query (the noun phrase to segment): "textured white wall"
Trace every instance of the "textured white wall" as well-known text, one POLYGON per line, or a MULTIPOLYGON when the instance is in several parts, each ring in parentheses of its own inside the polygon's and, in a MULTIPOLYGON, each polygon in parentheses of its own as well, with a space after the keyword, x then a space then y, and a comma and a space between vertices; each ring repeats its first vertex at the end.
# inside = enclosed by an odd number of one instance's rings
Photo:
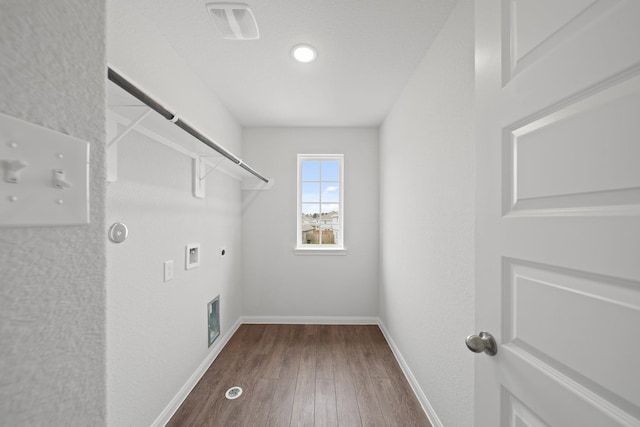
POLYGON ((474 170, 473 118, 474 86, 473 4, 470 0, 462 0, 458 5, 430 48, 381 128, 380 168, 381 172, 381 266, 380 310, 382 319, 444 426, 472 426, 473 404, 473 357, 464 344, 464 337, 473 331, 474 323, 473 255, 474 241, 474 170))
POLYGON ((221 298, 221 333, 225 335, 240 316, 241 304, 240 251, 240 197, 239 182, 215 171, 207 176, 206 199, 196 199, 191 194, 191 159, 133 132, 119 144, 119 181, 108 185, 108 223, 121 221, 127 224, 130 235, 124 243, 108 245, 108 366, 109 426, 146 426, 152 423, 209 354, 207 342, 207 303, 217 295, 221 298), (185 244, 201 243, 201 266, 185 271, 185 244), (163 261, 174 260, 175 278, 169 282, 163 282, 163 261), (220 257, 220 248, 225 245, 226 255, 220 257))
MULTIPOLYGON (((221 308, 221 334, 225 334, 241 316, 240 223, 240 182, 218 172, 211 172, 206 179, 206 199, 196 199, 191 194, 191 159, 133 132, 118 144, 118 180, 108 186, 108 224, 119 221, 126 222, 130 231, 130 237, 121 244, 108 243, 108 346, 107 361, 108 426, 148 426, 156 419, 209 354, 207 343, 207 303, 219 293, 221 308), (201 266, 187 271, 184 267, 184 246, 190 243, 201 243, 201 266), (163 283, 163 263, 174 259, 175 279, 163 283), (228 254, 221 258, 218 252, 224 244, 228 254)), ((150 24, 130 1, 114 0, 108 4, 108 56, 109 64, 206 134, 237 154, 241 151, 241 127, 184 63, 158 28, 150 24)), ((212 151, 197 143, 202 152, 212 151)))
POLYGON ((244 128, 243 157, 247 162, 276 182, 271 190, 258 192, 243 191, 242 245, 243 249, 243 314, 251 316, 344 316, 357 317, 378 315, 378 130, 369 128, 244 128), (293 255, 296 240, 296 178, 298 153, 344 154, 345 170, 345 243, 349 253, 345 256, 293 255))
POLYGON ((104 175, 105 93, 104 86, 106 59, 105 0, 28 1, 3 0, 0 6, 0 111, 7 114, 86 140, 91 143, 90 188, 91 224, 86 226, 0 229, 0 426, 99 426, 105 424, 105 232, 104 217, 105 185, 104 175))

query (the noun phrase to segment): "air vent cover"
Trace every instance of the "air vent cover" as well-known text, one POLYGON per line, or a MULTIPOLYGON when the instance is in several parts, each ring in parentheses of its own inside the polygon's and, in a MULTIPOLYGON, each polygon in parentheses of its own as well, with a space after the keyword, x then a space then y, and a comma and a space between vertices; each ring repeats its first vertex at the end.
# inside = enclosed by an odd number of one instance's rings
POLYGON ((206 6, 217 27, 224 39, 233 40, 254 40, 259 38, 259 31, 255 19, 251 10, 248 5, 239 3, 208 3, 206 6))

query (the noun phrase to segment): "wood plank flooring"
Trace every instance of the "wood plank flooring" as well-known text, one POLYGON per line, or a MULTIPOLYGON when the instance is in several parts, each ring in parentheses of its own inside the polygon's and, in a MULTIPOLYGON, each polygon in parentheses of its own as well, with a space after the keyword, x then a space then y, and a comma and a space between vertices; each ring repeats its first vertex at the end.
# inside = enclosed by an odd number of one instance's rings
POLYGON ((396 361, 379 328, 374 325, 269 325, 257 324, 241 326, 167 425, 168 427, 239 426, 273 426, 277 427, 298 426, 332 427, 371 426, 432 427, 396 361), (227 400, 223 394, 232 386, 242 386, 243 394, 235 400, 227 400))

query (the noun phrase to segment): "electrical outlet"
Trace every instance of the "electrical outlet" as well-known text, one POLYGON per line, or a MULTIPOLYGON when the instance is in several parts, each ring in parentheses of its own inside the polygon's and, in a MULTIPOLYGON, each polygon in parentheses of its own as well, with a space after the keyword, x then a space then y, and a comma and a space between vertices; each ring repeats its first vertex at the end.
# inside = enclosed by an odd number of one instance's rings
POLYGON ((174 260, 164 261, 164 281, 166 282, 172 280, 174 276, 174 260))

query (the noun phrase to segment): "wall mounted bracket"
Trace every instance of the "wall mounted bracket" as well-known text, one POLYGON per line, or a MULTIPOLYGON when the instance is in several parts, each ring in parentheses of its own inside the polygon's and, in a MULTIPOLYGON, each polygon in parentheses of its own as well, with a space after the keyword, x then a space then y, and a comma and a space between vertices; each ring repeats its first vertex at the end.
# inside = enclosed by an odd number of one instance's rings
POLYGON ((194 197, 201 198, 205 198, 205 178, 212 172, 217 169, 224 159, 217 156, 200 155, 196 158, 193 158, 192 163, 192 175, 193 193, 194 197), (217 163, 213 164, 208 158, 218 158, 217 163), (207 165, 211 168, 207 172, 207 165))
MULTIPOLYGON (((142 113, 128 124, 125 127, 119 134, 118 131, 118 125, 121 121, 113 119, 107 120, 107 144, 106 148, 107 166, 107 182, 111 183, 117 181, 118 175, 118 143, 133 130, 143 122, 153 111, 151 108, 144 106, 134 105, 126 107, 131 107, 141 109, 142 113)), ((111 118, 111 111, 107 109, 107 114, 108 118, 111 118)))
POLYGON ((111 83, 108 88, 107 131, 107 182, 115 182, 118 177, 118 145, 132 130, 163 145, 192 158, 192 192, 194 197, 205 198, 205 179, 214 169, 242 182, 241 190, 269 190, 274 183, 260 174, 239 158, 194 128, 181 117, 167 109, 115 71, 109 68, 108 76, 111 83), (212 156, 201 152, 202 144, 207 147, 206 153, 212 152, 212 156))
MULTIPOLYGON (((205 185, 206 183, 205 178, 208 173, 204 173, 206 169, 206 165, 202 157, 192 158, 192 174, 193 196, 197 198, 205 198, 205 185)), ((211 172, 212 168, 209 172, 211 172)))

